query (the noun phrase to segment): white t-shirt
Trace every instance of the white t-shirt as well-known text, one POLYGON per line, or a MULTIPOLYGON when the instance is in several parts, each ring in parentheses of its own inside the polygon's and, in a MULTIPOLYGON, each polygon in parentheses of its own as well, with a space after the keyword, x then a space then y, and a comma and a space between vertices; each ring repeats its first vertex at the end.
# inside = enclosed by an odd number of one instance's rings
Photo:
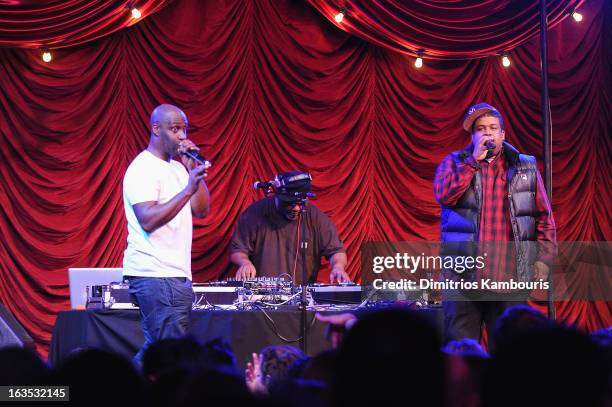
POLYGON ((132 205, 143 202, 154 201, 162 204, 168 201, 185 188, 188 182, 188 173, 181 163, 174 160, 167 162, 157 157, 150 152, 146 150, 138 155, 129 166, 123 180, 123 198, 128 227, 128 245, 123 259, 124 275, 130 276, 153 277, 185 277, 191 280, 192 213, 189 201, 171 221, 150 233, 146 232, 141 226, 137 219, 132 205))

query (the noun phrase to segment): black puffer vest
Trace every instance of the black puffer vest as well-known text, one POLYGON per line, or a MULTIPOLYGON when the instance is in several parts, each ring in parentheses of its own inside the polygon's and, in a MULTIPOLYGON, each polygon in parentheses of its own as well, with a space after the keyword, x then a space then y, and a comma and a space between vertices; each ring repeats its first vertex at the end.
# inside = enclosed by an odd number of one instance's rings
MULTIPOLYGON (((508 194, 511 223, 516 251, 517 279, 524 282, 531 281, 532 277, 531 269, 537 254, 536 243, 536 208, 535 197, 537 185, 537 170, 535 157, 521 154, 511 145, 504 142, 504 158, 508 165, 508 194)), ((448 255, 475 255, 478 238, 482 198, 481 172, 476 172, 470 186, 454 206, 442 206, 441 217, 441 241, 445 242, 443 246, 443 254, 448 255)), ((456 162, 462 162, 472 154, 474 146, 470 145, 467 149, 450 154, 456 162)))

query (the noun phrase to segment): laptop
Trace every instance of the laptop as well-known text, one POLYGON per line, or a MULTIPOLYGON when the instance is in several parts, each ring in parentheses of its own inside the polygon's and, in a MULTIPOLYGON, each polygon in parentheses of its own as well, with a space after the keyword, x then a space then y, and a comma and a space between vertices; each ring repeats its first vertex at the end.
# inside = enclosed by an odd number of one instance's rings
POLYGON ((72 309, 85 309, 87 301, 87 286, 104 285, 108 285, 113 282, 121 282, 123 279, 123 268, 69 268, 68 271, 70 297, 72 309))

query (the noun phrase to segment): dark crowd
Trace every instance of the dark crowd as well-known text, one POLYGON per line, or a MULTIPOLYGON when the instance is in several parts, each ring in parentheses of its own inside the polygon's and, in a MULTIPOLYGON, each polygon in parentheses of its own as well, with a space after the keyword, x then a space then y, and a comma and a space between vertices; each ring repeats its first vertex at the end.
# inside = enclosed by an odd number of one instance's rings
POLYGON ((20 348, 0 348, 0 385, 68 385, 71 405, 140 406, 279 406, 316 407, 362 405, 451 406, 610 406, 612 401, 612 328, 600 330, 590 335, 552 321, 528 306, 520 305, 508 309, 498 320, 486 351, 477 341, 467 339, 442 344, 440 335, 431 323, 412 311, 403 309, 387 309, 355 317, 343 315, 328 320, 335 338, 333 348, 310 358, 296 347, 288 345, 269 346, 254 354, 247 366, 238 366, 232 348, 222 340, 215 340, 202 344, 195 338, 165 339, 154 343, 145 351, 141 372, 128 359, 104 350, 94 349, 79 350, 54 367, 48 366, 34 352, 20 348))

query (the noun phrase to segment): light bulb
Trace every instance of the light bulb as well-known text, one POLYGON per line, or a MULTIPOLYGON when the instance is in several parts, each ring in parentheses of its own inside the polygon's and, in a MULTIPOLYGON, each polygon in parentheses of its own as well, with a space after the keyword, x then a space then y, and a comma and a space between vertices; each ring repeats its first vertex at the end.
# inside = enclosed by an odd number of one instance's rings
POLYGON ((416 68, 421 68, 423 65, 423 59, 421 57, 417 57, 414 64, 416 68))
POLYGON ((335 15, 334 19, 337 23, 341 23, 343 20, 345 14, 342 11, 335 15))
POLYGON ((511 61, 510 60, 507 56, 503 56, 502 59, 502 63, 504 67, 509 67, 511 65, 511 61))
POLYGON ((572 14, 572 16, 576 22, 581 22, 583 18, 582 14, 579 13, 575 11, 572 14))
POLYGON ((44 53, 43 51, 42 57, 43 61, 47 63, 51 61, 52 60, 52 56, 51 52, 47 51, 45 51, 44 53))
POLYGON ((131 13, 133 18, 135 19, 139 19, 141 16, 141 12, 135 7, 131 9, 131 13))

